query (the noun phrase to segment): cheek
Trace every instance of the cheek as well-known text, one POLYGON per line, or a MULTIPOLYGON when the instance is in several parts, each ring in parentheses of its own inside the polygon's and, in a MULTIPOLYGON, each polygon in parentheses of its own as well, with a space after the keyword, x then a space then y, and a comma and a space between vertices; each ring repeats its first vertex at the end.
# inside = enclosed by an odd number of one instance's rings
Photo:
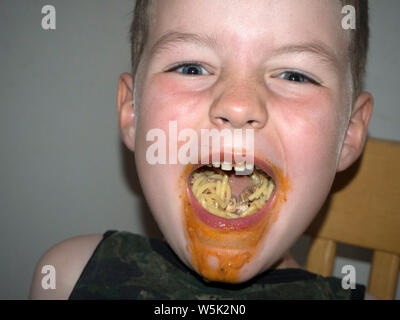
POLYGON ((316 91, 312 94, 294 99, 285 99, 284 106, 276 110, 276 116, 281 119, 275 123, 279 128, 278 130, 285 152, 288 168, 300 175, 308 174, 312 171, 326 171, 330 169, 335 172, 336 159, 339 149, 339 138, 341 134, 340 114, 338 104, 330 93, 321 89, 316 91))
POLYGON ((186 128, 193 127, 198 122, 199 116, 203 113, 207 114, 204 101, 205 95, 202 89, 202 84, 197 80, 193 80, 193 82, 187 81, 182 86, 182 81, 177 81, 175 76, 162 75, 149 82, 142 99, 141 107, 143 111, 140 118, 151 127, 155 125, 163 126, 170 121, 178 121, 178 127, 186 128))
POLYGON ((150 165, 146 160, 146 153, 150 146, 155 145, 157 139, 148 142, 146 138, 150 130, 157 129, 164 133, 165 139, 165 148, 163 148, 167 163, 171 160, 169 152, 171 146, 175 146, 175 153, 185 141, 176 141, 177 135, 182 129, 199 127, 199 122, 207 117, 207 111, 204 91, 194 91, 193 86, 178 84, 176 80, 174 81, 171 76, 159 75, 145 81, 140 99, 138 127, 136 129, 135 155, 138 168, 142 174, 141 179, 144 189, 148 190, 153 204, 161 204, 170 201, 177 194, 175 189, 170 182, 175 180, 180 171, 180 166, 175 164, 177 160, 175 156, 172 165, 150 165), (150 193, 151 190, 163 190, 165 194, 156 196, 150 193))
POLYGON ((338 104, 328 93, 320 92, 309 96, 290 100, 280 101, 276 100, 275 103, 282 102, 279 108, 274 108, 272 117, 276 117, 274 123, 281 145, 286 171, 291 180, 292 190, 288 195, 288 200, 282 208, 283 213, 279 217, 279 225, 276 229, 276 234, 271 235, 271 246, 286 246, 304 231, 320 209, 329 191, 336 173, 336 162, 339 146, 340 134, 339 125, 340 121, 338 104))
POLYGON ((188 136, 182 140, 177 141, 179 134, 185 129, 191 129, 207 127, 205 124, 208 118, 208 95, 206 91, 195 91, 189 86, 183 86, 167 76, 160 76, 150 82, 143 94, 140 107, 139 124, 136 137, 141 147, 137 152, 142 152, 143 149, 147 149, 154 141, 145 142, 147 133, 152 129, 160 129, 165 133, 166 151, 167 163, 170 159, 172 164, 176 164, 176 154, 180 147, 190 141, 188 136), (169 151, 174 154, 173 159, 169 158, 169 151))

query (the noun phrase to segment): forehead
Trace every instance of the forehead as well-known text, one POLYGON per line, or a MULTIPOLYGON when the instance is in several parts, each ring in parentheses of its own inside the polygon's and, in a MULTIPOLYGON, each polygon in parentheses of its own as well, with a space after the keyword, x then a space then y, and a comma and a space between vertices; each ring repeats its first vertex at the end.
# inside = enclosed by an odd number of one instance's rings
POLYGON ((336 56, 338 60, 343 60, 347 45, 347 34, 341 27, 341 6, 340 1, 326 0, 223 0, 169 0, 167 1, 153 1, 152 19, 149 28, 149 36, 147 45, 151 47, 165 34, 173 32, 187 33, 204 36, 215 41, 220 47, 228 48, 237 54, 241 52, 247 54, 255 50, 263 52, 296 43, 309 43, 314 41, 324 45, 336 56), (249 52, 244 52, 247 47, 249 52))

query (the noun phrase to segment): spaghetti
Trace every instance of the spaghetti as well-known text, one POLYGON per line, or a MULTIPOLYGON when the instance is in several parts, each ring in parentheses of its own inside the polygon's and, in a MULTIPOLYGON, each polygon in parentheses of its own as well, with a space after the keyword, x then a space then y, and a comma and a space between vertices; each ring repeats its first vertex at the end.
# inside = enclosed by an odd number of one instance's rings
POLYGON ((275 187, 273 180, 260 170, 255 169, 251 176, 251 185, 243 190, 239 196, 235 197, 232 194, 231 187, 229 184, 229 177, 227 173, 220 169, 214 169, 208 168, 204 170, 204 167, 193 173, 191 181, 191 188, 193 193, 203 208, 209 212, 217 216, 230 219, 245 217, 254 214, 263 207, 270 197, 275 187))

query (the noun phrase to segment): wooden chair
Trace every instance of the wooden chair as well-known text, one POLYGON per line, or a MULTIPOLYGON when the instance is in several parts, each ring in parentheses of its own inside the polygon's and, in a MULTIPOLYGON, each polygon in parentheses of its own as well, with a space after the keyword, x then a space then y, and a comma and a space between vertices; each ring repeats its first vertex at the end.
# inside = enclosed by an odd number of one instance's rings
POLYGON ((396 142, 369 138, 362 157, 349 169, 338 174, 335 180, 331 194, 320 213, 305 233, 313 237, 307 260, 307 270, 326 276, 331 276, 333 267, 337 242, 372 249, 373 255, 367 291, 381 299, 394 299, 400 263, 400 143, 396 142))

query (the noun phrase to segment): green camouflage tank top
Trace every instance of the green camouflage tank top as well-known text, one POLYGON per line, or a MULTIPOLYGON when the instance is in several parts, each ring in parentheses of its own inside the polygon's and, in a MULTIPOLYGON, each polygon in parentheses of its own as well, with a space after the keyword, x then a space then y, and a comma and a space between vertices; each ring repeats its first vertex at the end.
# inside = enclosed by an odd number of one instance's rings
POLYGON ((263 299, 363 299, 365 291, 364 285, 357 285, 355 289, 346 290, 342 288, 340 279, 332 277, 324 277, 299 269, 281 269, 268 271, 245 283, 239 284, 231 284, 211 282, 206 282, 196 273, 185 266, 179 259, 165 241, 153 239, 123 231, 108 231, 104 235, 84 269, 71 294, 69 299, 189 299, 193 300, 214 299, 250 299, 254 300, 263 299))

